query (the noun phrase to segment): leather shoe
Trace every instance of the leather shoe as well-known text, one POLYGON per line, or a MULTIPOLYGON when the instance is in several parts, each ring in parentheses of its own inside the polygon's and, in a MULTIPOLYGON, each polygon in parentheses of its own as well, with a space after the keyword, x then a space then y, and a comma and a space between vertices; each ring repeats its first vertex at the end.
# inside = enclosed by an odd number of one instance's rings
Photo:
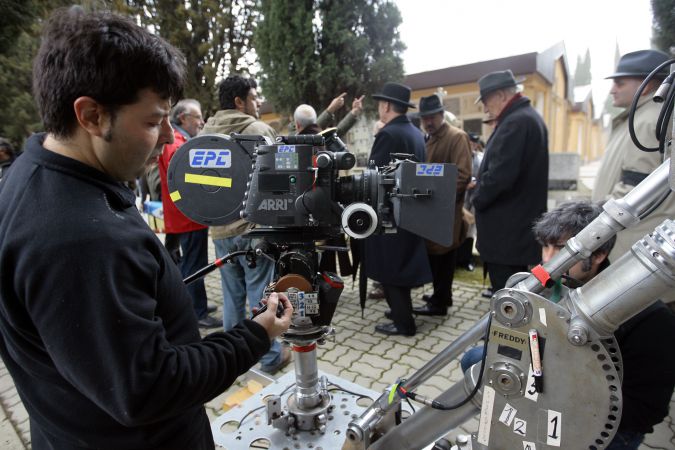
POLYGON ((425 294, 422 296, 422 300, 428 303, 432 301, 432 295, 425 294))
POLYGON ((203 318, 198 320, 198 324, 199 328, 206 328, 206 329, 222 327, 223 325, 222 321, 212 316, 207 316, 203 318))
POLYGON ((380 287, 374 289, 368 293, 368 298, 371 299, 384 299, 385 295, 383 289, 380 287))
POLYGON ((375 331, 387 335, 393 335, 412 336, 416 335, 414 331, 412 333, 408 332, 404 332, 398 329, 393 322, 386 324, 379 324, 375 326, 375 331))
POLYGON ((427 303, 426 305, 418 307, 413 307, 413 314, 427 316, 445 316, 447 313, 447 308, 441 308, 433 307, 427 303))
POLYGON ((493 295, 493 291, 491 287, 488 288, 486 288, 483 292, 482 290, 481 296, 485 298, 491 298, 493 295))
POLYGON ((286 346, 281 346, 281 355, 279 363, 273 366, 261 366, 260 370, 270 375, 272 375, 279 371, 288 365, 292 360, 292 352, 290 348, 286 346))

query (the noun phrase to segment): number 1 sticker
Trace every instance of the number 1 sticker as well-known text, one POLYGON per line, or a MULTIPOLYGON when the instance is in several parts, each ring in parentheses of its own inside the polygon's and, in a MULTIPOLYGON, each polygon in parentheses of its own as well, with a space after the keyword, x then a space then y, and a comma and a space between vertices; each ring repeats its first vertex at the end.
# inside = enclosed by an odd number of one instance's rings
POLYGON ((561 443, 561 438, 562 420, 561 413, 556 411, 548 410, 547 445, 555 446, 560 447, 561 443))

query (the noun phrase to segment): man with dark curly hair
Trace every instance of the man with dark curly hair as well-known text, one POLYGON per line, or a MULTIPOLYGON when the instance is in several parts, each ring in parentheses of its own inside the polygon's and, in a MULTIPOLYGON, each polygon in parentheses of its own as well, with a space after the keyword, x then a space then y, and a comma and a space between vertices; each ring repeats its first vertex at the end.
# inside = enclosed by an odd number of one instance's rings
POLYGON ((190 297, 175 263, 136 209, 134 193, 123 184, 141 175, 148 163, 157 158, 162 146, 174 141, 169 119, 171 104, 181 97, 185 81, 185 61, 175 48, 127 19, 107 12, 86 13, 78 7, 56 11, 46 24, 33 72, 34 93, 46 131, 29 137, 24 150, 0 185, 0 353, 30 417, 31 442, 33 449, 214 449, 214 441, 203 404, 221 393, 268 351, 270 339, 288 329, 292 307, 286 298, 270 297, 268 311, 232 330, 201 338, 190 297), (275 317, 279 300, 286 307, 283 318, 275 317))

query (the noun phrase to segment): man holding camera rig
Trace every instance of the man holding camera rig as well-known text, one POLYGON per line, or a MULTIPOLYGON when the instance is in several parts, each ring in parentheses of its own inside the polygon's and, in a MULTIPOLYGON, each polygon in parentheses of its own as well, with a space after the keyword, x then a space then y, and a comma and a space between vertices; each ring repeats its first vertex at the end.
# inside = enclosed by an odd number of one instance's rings
POLYGON ((269 349, 270 340, 289 328, 292 306, 284 296, 271 295, 266 312, 229 330, 201 338, 191 301, 177 266, 135 207, 135 195, 121 182, 135 179, 174 137, 169 121, 171 103, 181 98, 185 81, 185 60, 178 50, 125 18, 106 12, 85 13, 79 6, 56 11, 46 24, 33 72, 34 94, 47 132, 33 135, 0 185, 0 353, 29 414, 32 448, 68 450, 91 448, 128 449, 214 449, 214 442, 203 404, 224 391, 269 349), (275 317, 279 301, 285 306, 282 318, 275 317))

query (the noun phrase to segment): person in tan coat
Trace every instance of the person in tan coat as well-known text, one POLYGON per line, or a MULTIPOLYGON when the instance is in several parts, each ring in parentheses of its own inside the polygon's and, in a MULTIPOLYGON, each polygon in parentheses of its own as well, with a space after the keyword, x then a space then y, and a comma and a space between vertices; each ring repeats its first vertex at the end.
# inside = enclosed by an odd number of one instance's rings
POLYGON ((448 198, 455 205, 453 232, 453 243, 449 248, 430 241, 426 242, 428 256, 433 278, 433 293, 430 297, 426 295, 422 298, 427 302, 424 306, 414 308, 413 313, 420 315, 445 315, 448 308, 452 306, 452 286, 456 261, 456 249, 460 246, 466 235, 466 228, 462 218, 462 210, 466 190, 471 178, 471 167, 472 161, 469 136, 464 131, 449 124, 444 120, 444 109, 440 99, 436 94, 420 99, 420 114, 422 125, 427 133, 426 142, 426 161, 432 163, 450 163, 456 165, 458 172, 456 194, 454 198, 448 198))
MULTIPOLYGON (((668 55, 656 50, 641 50, 626 54, 620 58, 615 74, 608 77, 614 81, 610 92, 615 107, 627 108, 613 120, 612 129, 600 169, 597 174, 592 196, 592 201, 603 201, 609 198, 622 198, 661 164, 664 156, 659 152, 645 152, 636 147, 629 134, 628 125, 628 113, 634 97, 640 85, 651 71, 669 59, 668 55)), ((642 145, 651 148, 658 147, 658 141, 655 136, 656 124, 663 104, 652 101, 654 92, 668 74, 668 65, 647 84, 638 102, 634 117, 634 129, 637 137, 642 145)), ((609 256, 610 261, 615 261, 630 249, 634 243, 650 232, 666 219, 675 217, 675 196, 671 193, 659 207, 635 225, 618 233, 616 244, 609 256)), ((666 301, 673 301, 674 294, 666 301)))

